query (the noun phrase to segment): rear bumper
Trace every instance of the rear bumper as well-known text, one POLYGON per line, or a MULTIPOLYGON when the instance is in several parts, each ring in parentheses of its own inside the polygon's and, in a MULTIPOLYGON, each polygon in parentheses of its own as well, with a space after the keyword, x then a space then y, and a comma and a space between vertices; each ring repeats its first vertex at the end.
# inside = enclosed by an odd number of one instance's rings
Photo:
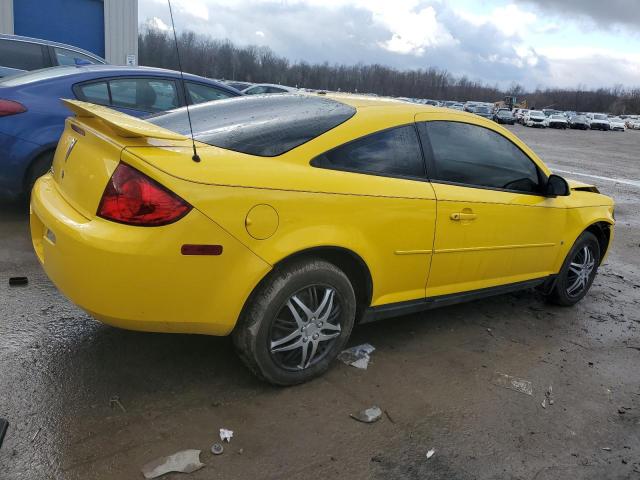
POLYGON ((246 299, 255 286, 271 267, 198 210, 194 209, 177 223, 161 227, 135 227, 114 223, 98 218, 88 219, 76 211, 61 195, 51 175, 47 174, 36 182, 31 199, 31 232, 34 249, 47 275, 62 293, 97 319, 111 325, 132 330, 226 335, 233 329, 246 299), (223 245, 223 253, 218 256, 184 256, 179 252, 184 243, 223 245))

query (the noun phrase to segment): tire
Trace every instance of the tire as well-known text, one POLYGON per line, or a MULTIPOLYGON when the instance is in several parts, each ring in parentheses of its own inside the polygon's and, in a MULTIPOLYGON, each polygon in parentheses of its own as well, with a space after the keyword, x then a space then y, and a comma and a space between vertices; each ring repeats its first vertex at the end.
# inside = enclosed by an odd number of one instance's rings
POLYGON ((247 302, 233 333, 233 339, 237 352, 245 364, 260 378, 275 385, 286 386, 303 383, 324 373, 346 344, 355 322, 356 310, 356 300, 354 290, 347 276, 333 264, 319 259, 310 259, 293 262, 282 267, 277 267, 256 289, 247 302), (307 307, 307 315, 299 303, 307 307))
POLYGON ((49 151, 41 154, 31 163, 25 175, 24 186, 24 195, 28 201, 32 190, 37 179, 49 171, 51 167, 54 155, 54 151, 49 151))
POLYGON ((600 260, 600 247, 597 238, 591 232, 583 232, 578 238, 569 252, 557 277, 553 288, 548 296, 548 300, 552 303, 563 306, 572 306, 582 299, 588 291, 596 275, 600 260), (581 281, 576 270, 581 271, 583 276, 581 281), (587 249, 591 254, 586 254, 587 249))

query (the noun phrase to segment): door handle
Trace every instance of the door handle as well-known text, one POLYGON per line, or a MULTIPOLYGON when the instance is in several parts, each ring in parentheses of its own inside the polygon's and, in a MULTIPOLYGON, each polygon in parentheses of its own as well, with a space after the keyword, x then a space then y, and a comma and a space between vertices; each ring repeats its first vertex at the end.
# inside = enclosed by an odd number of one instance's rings
POLYGON ((466 213, 459 212, 455 213, 452 213, 450 216, 451 220, 455 221, 474 220, 477 218, 477 215, 473 213, 466 213))

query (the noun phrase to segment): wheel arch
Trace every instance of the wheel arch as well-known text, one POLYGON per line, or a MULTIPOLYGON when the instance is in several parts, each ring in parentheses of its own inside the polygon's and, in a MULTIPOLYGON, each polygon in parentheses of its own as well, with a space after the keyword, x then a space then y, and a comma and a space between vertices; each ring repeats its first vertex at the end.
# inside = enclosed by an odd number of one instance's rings
POLYGON ((317 246, 296 252, 280 260, 274 265, 274 269, 285 265, 291 262, 306 258, 318 258, 331 263, 342 270, 349 279, 354 289, 357 303, 356 314, 359 319, 364 310, 370 306, 373 293, 373 282, 370 270, 366 263, 361 256, 356 253, 352 250, 342 247, 334 246, 317 246))
POLYGON ((57 147, 57 143, 45 145, 33 152, 26 164, 23 174, 22 183, 22 189, 25 193, 28 186, 28 182, 33 169, 36 163, 39 159, 49 155, 51 155, 52 160, 55 153, 57 147))
POLYGON ((604 259, 608 251, 611 239, 611 231, 613 224, 609 222, 600 220, 593 223, 588 226, 584 231, 587 231, 593 234, 597 238, 600 248, 600 262, 604 259))
POLYGON ((312 247, 295 252, 275 262, 272 269, 257 283, 245 301, 242 311, 246 309, 255 293, 274 273, 292 262, 304 259, 322 259, 334 265, 343 271, 353 286, 356 297, 356 324, 361 319, 365 311, 371 304, 373 292, 373 282, 370 269, 360 255, 347 248, 329 245, 312 247))

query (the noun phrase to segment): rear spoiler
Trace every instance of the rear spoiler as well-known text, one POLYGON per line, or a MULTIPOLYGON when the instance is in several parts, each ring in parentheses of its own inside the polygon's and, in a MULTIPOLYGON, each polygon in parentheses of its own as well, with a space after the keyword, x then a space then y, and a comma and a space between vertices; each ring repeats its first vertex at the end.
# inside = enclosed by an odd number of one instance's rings
POLYGON ((144 137, 171 140, 188 140, 189 138, 183 135, 155 125, 138 118, 117 111, 107 107, 77 100, 61 99, 65 106, 75 113, 78 118, 98 118, 119 136, 127 138, 144 137))

